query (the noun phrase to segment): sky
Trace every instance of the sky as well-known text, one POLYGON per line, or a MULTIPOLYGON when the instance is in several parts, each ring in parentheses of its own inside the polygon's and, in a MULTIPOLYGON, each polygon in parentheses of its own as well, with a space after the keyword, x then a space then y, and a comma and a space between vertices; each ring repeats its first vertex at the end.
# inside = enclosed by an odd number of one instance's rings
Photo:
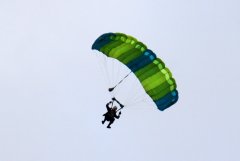
MULTIPOLYGON (((199 1, 187 0, 161 0, 157 1, 149 0, 90 0, 86 1, 78 0, 0 0, 0 161, 147 161, 239 161, 240 137, 239 115, 240 111, 239 94, 240 67, 239 63, 240 21, 239 0, 203 0, 199 1), (179 101, 169 109, 163 112, 159 111, 151 102, 147 105, 143 104, 130 106, 122 110, 121 118, 114 123, 111 130, 100 123, 106 110, 105 105, 111 98, 107 90, 106 78, 99 67, 99 53, 90 49, 96 37, 108 32, 121 32, 134 36, 144 43, 160 57, 171 70, 177 82, 179 94, 179 101)), ((119 71, 126 70, 122 65, 119 71)))

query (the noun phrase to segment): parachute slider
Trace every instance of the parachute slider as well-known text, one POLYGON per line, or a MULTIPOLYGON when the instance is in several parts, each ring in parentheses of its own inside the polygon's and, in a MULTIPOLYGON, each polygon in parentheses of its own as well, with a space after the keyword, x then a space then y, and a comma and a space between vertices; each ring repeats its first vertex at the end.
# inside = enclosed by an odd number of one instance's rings
POLYGON ((132 72, 131 70, 131 72, 127 74, 124 78, 119 81, 118 84, 117 84, 113 87, 108 89, 109 92, 112 92, 117 86, 123 82, 123 80, 127 78, 132 72))

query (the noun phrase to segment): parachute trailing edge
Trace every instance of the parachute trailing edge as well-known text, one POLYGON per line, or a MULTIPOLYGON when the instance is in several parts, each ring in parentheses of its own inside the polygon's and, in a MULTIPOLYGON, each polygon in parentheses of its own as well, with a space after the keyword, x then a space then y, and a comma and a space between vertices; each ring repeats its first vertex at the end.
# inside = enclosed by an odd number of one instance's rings
POLYGON ((135 75, 138 79, 146 92, 152 99, 158 108, 158 109, 162 111, 166 109, 178 101, 178 94, 176 82, 168 68, 166 68, 164 63, 159 57, 158 59, 154 52, 147 48, 147 46, 132 36, 121 33, 106 33, 97 38, 93 44, 91 48, 99 51, 109 57, 116 59, 127 66, 135 75))

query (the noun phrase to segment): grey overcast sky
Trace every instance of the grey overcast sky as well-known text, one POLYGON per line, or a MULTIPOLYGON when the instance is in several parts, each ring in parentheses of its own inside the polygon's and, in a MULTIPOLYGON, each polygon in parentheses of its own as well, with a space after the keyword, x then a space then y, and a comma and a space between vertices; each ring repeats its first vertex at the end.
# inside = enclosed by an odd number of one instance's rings
POLYGON ((239 161, 240 137, 239 116, 240 112, 239 95, 240 67, 239 63, 240 46, 240 1, 236 0, 181 0, 94 0, 20 0, 0 0, 0 161, 239 161), (105 111, 105 104, 110 98, 105 86, 105 79, 101 73, 95 56, 97 52, 91 50, 91 45, 97 37, 106 32, 121 32, 132 35, 147 44, 166 64, 171 70, 177 82, 180 95, 179 101, 175 105, 163 112, 158 111, 154 106, 143 108, 126 108, 122 113, 122 117, 116 121, 111 130, 101 124, 102 115, 105 111))

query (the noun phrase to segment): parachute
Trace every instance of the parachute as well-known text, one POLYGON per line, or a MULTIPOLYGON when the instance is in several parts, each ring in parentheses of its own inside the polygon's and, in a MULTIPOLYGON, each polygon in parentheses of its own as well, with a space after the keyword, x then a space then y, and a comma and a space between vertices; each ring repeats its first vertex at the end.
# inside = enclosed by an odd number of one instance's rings
MULTIPOLYGON (((132 36, 121 33, 105 33, 96 39, 91 48, 97 50, 101 53, 109 57, 117 60, 129 68, 131 71, 126 77, 131 73, 135 75, 141 84, 147 95, 149 95, 153 102, 154 102, 158 109, 162 111, 166 109, 177 102, 178 98, 178 94, 176 82, 172 75, 170 71, 165 65, 163 61, 154 54, 154 52, 147 48, 147 46, 132 36)), ((113 88, 108 91, 114 90, 113 88)))

